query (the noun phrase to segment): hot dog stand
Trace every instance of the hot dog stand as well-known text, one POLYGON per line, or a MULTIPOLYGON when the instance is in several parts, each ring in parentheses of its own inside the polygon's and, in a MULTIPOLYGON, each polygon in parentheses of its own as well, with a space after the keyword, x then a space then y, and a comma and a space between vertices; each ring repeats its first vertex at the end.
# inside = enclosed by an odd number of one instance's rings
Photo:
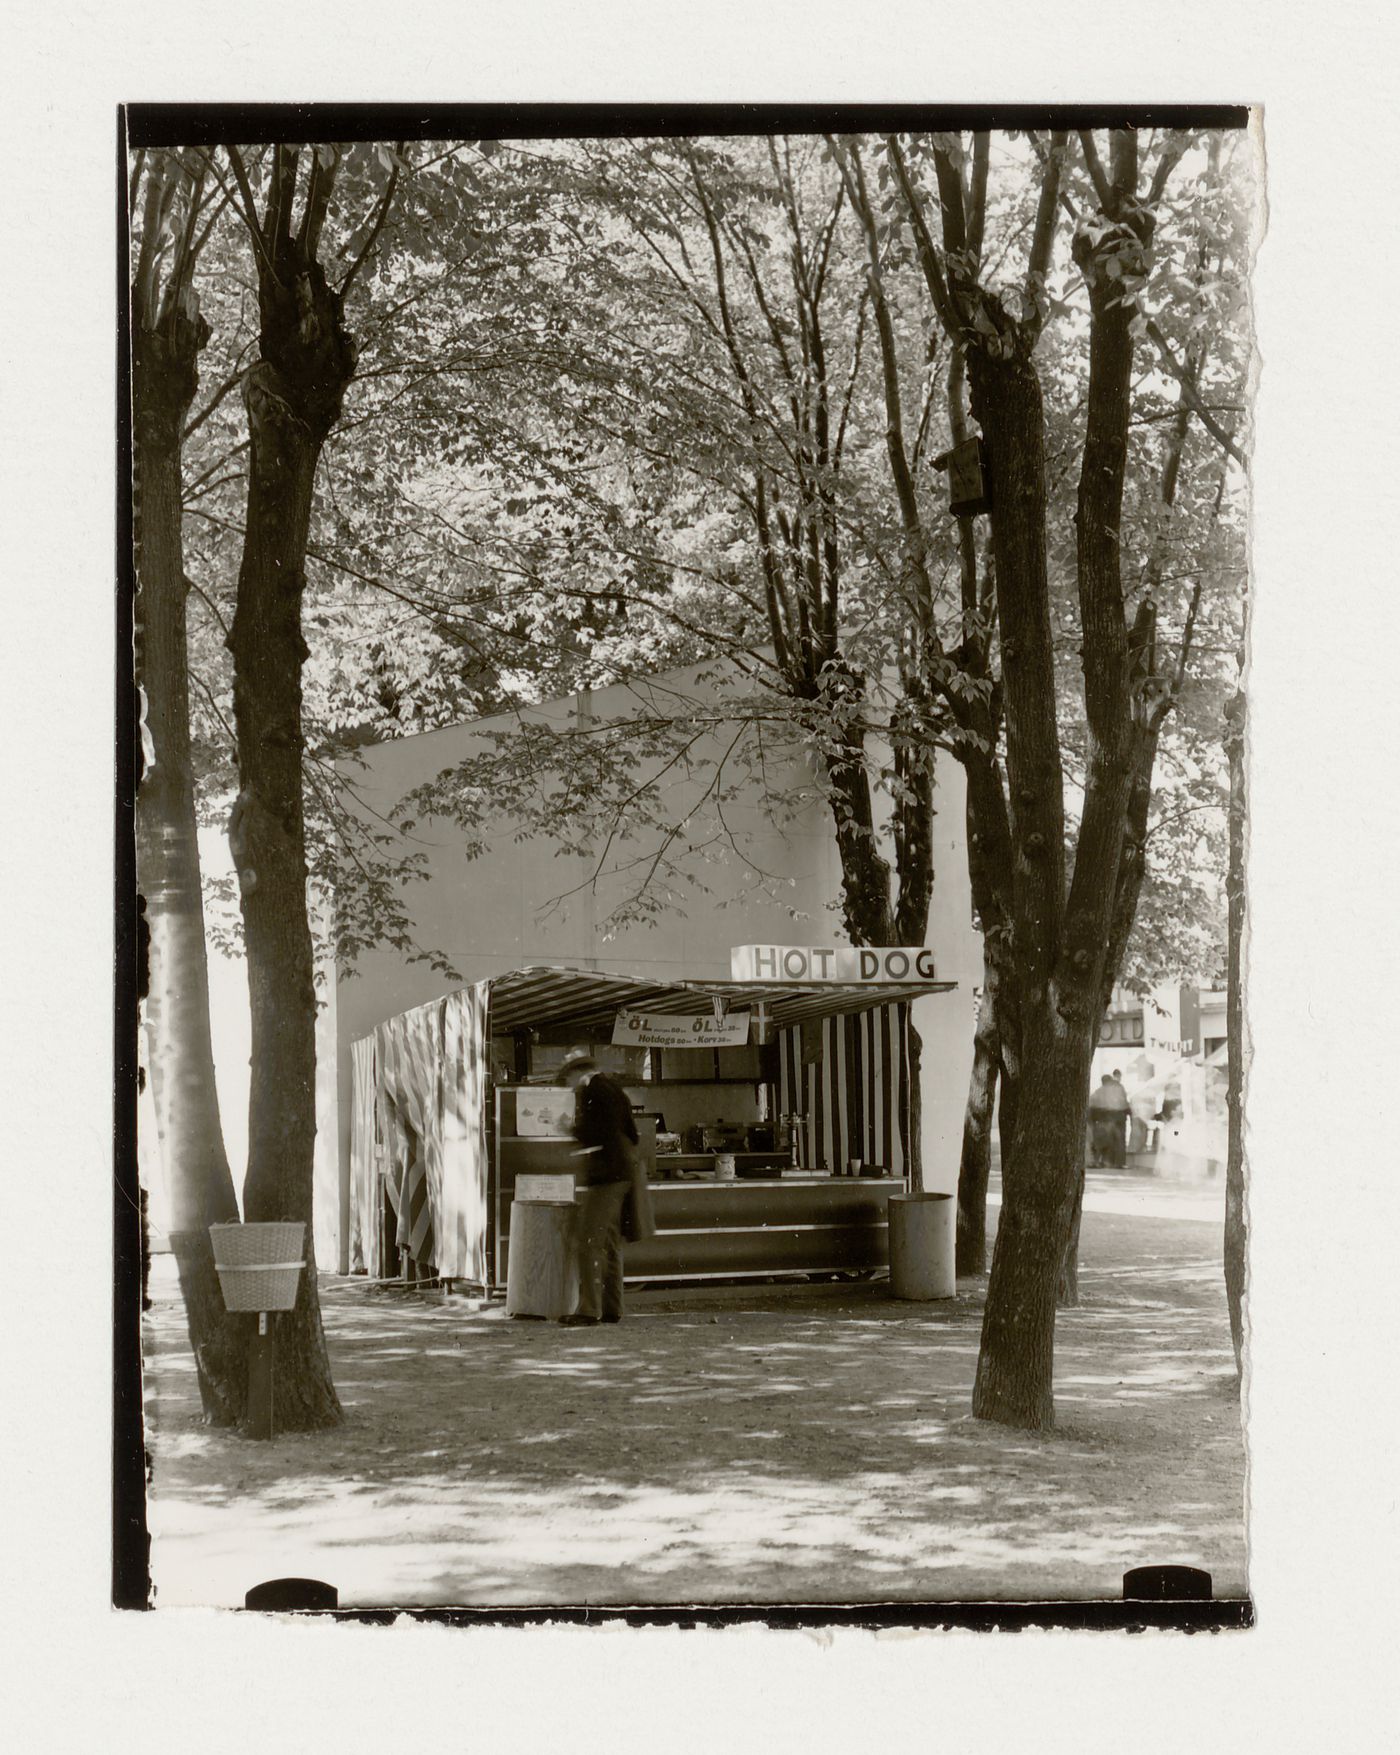
POLYGON ((352 1045, 351 1212, 355 1254, 372 1276, 392 1277, 407 1258, 420 1270, 495 1292, 506 1286, 511 1208, 524 1175, 531 1190, 569 1194, 577 1166, 575 1141, 567 1134, 569 1097, 553 1077, 568 1048, 584 1043, 629 1093, 653 1194, 657 1235, 626 1247, 629 1282, 870 1271, 888 1260, 886 1208, 890 1195, 908 1187, 908 1006, 914 998, 954 987, 935 978, 928 953, 889 953, 891 964, 843 981, 809 960, 804 981, 735 953, 736 979, 658 982, 589 970, 534 966, 491 977, 387 1020, 352 1045))

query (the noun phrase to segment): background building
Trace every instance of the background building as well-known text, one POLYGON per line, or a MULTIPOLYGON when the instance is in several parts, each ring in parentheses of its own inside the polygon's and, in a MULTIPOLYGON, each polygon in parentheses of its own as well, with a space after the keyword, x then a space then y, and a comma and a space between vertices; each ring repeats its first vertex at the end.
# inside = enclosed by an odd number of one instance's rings
POLYGON ((1137 1122, 1132 1147, 1139 1160, 1164 1175, 1208 1179, 1222 1174, 1226 1153, 1226 996, 1223 990, 1191 983, 1161 985, 1142 999, 1120 987, 1115 989, 1094 1056, 1091 1085, 1097 1085, 1105 1073, 1120 1072, 1137 1122))

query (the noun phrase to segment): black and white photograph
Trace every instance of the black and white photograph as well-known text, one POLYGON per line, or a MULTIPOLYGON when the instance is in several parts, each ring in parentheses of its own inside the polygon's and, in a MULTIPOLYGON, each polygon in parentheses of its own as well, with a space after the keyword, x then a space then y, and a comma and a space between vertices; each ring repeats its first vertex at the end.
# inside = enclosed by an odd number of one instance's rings
POLYGON ((1264 204, 1259 121, 1246 107, 782 115, 562 112, 498 135, 375 111, 180 111, 126 111, 136 882, 144 924, 135 1123, 148 1303, 140 1326, 150 1599, 153 1605, 606 1611, 850 1606, 896 1620, 919 1605, 1059 1602, 1248 1627, 1243 1413, 1248 1259, 1242 1119, 1252 261, 1264 204))
POLYGON ((841 0, 382 7, 72 3, 24 12, 9 40, 2 316, 6 642, 3 1373, 7 1728, 25 1751, 376 1750, 393 1738, 528 1755, 1022 1748, 1050 1755, 1383 1748, 1393 1741, 1400 1411, 1391 1356, 1399 1193, 1389 1100, 1400 1037, 1393 655, 1400 637, 1393 227, 1394 30, 1378 12, 1181 0, 1171 8, 850 6, 841 0))

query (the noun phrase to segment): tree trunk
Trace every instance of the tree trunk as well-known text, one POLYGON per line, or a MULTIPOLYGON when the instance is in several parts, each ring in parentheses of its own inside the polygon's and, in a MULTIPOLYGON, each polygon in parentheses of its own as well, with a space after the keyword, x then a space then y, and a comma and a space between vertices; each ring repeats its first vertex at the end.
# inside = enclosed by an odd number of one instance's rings
POLYGON ((1018 1017, 1019 1092, 1010 1158, 1003 1162, 1003 1201, 988 1290, 973 1401, 976 1416, 1033 1430, 1053 1425, 1053 1343, 1057 1295, 1081 1195, 1084 1123, 1105 956, 1126 833, 1132 779, 1133 733, 1118 548, 1132 363, 1131 312, 1089 261, 1085 266, 1092 307, 1087 425, 1076 519, 1079 598, 1083 629, 1084 701, 1091 750, 1071 885, 1066 895, 1063 799, 1045 539, 1045 480, 1041 391, 1033 361, 1019 344, 971 348, 968 360, 973 406, 987 443, 993 491, 992 533, 1001 649, 1010 817, 1014 849, 1011 972, 1018 1017))
POLYGON ((308 652, 300 625, 305 563, 316 463, 354 368, 354 345, 341 324, 340 302, 315 263, 307 264, 288 237, 277 247, 278 278, 262 275, 262 357, 249 373, 245 389, 250 435, 248 507, 236 613, 230 634, 240 787, 228 831, 239 878, 249 974, 252 1032, 248 1170, 243 1195, 248 1220, 302 1220, 306 1226, 306 1262, 294 1311, 283 1318, 279 1331, 277 1424, 280 1430, 310 1430, 334 1424, 343 1417, 330 1375, 321 1320, 312 1235, 313 1158, 315 1127, 315 1003, 303 811, 302 665, 308 652))
MULTIPOLYGON (((1064 905, 1064 842, 1061 762, 1054 712, 1053 644, 1048 605, 1042 399, 1034 364, 1017 349, 996 357, 974 347, 967 357, 973 407, 987 445, 994 496, 992 521, 1006 729, 1009 832, 1015 852, 999 873, 1011 866, 1011 927, 1005 983, 1009 1000, 1014 988, 1016 1028, 1000 1027, 1017 1069, 1013 1124, 1003 1118, 1002 1204, 989 1281, 973 1398, 975 1416, 1023 1429, 1044 1430, 1053 1424, 1053 1343, 1058 1281, 1069 1232, 1092 1046, 1087 1028, 1077 1032, 1058 1011, 1055 978, 1064 905)), ((977 831, 981 837, 993 812, 981 805, 980 787, 977 831)))
POLYGON ((974 1416, 1027 1430, 1048 1430, 1053 1424, 1053 1353, 1057 1288, 1071 1222, 1075 1189, 1072 1168, 1082 1148, 1089 1065, 1094 1045, 1088 1028, 1069 1033, 1062 1018, 1052 1019, 1043 1006, 1034 1022, 1034 1038, 1025 1054, 1010 1156, 1003 1164, 1003 1199, 987 1295, 973 1398, 974 1416))
POLYGON ((906 1029, 907 1057, 909 1135, 906 1156, 909 1187, 912 1192, 921 1193, 924 1188, 922 1145, 922 1089, 921 1084, 922 1040, 912 1020, 912 1005, 906 1029))
POLYGON ((1057 1290, 1057 1304, 1062 1308, 1076 1307, 1079 1303, 1078 1258, 1085 1187, 1085 1169, 1081 1130, 1081 1148, 1078 1170, 1074 1180, 1074 1191, 1068 1238, 1057 1290))
POLYGON ((959 755, 967 778, 966 811, 969 869, 973 900, 983 937, 984 967, 983 997, 974 1038, 974 1058, 966 1112, 959 1176, 956 1256, 958 1274, 986 1273, 986 1193, 990 1171, 992 1126, 997 1124, 1003 1168, 1008 1161, 1014 1128, 1016 1076, 1019 1065, 1017 1014, 1005 965, 1011 940, 1012 877, 1013 859, 1004 785, 995 754, 1000 707, 993 701, 970 726, 978 742, 966 744, 959 755))
POLYGON ((198 383, 198 355, 210 332, 191 301, 171 307, 157 329, 133 328, 132 363, 137 591, 135 604, 136 676, 143 695, 146 761, 136 805, 139 883, 150 933, 144 1018, 158 1131, 170 1195, 170 1246, 176 1262, 204 1415, 212 1425, 233 1425, 242 1414, 247 1384, 247 1320, 225 1310, 207 1226, 239 1218, 234 1187, 222 1136, 210 1031, 208 975, 190 743, 186 597, 182 533, 182 429, 198 383))
MULTIPOLYGON (((1017 353, 994 359, 977 347, 967 357, 973 410, 983 429, 993 487, 992 539, 1002 662, 1002 697, 1005 719, 1007 798, 1002 807, 1015 853, 1009 858, 1014 968, 1032 1006, 1042 999, 1058 955, 1065 900, 1065 851, 1062 767, 1057 725, 1053 632, 1049 609, 1043 409, 1040 385, 1032 360, 1017 353)), ((979 807, 979 832, 990 814, 979 807)))
POLYGON ((959 1173, 956 1239, 956 1274, 960 1277, 986 1274, 986 1205, 991 1156, 991 1139, 996 1107, 1000 1043, 997 1015, 998 976, 992 960, 984 954, 984 983, 974 1039, 974 1056, 965 1116, 959 1173))
POLYGON ((1228 1133, 1224 1243, 1224 1272, 1237 1374, 1242 1374, 1244 1331, 1244 1302, 1247 1286, 1247 1225, 1245 1207, 1243 1117, 1244 1053, 1242 954, 1245 918, 1245 852, 1247 817, 1245 754, 1246 700, 1239 690, 1228 707, 1226 740, 1229 768, 1229 826, 1227 960, 1228 1133))
MULTIPOLYGON (((1108 225, 1081 225, 1071 246, 1090 297, 1089 364, 1084 442, 1076 514, 1076 559, 1088 759, 1071 884, 1066 888, 1065 815, 1049 580, 1043 398, 1034 358, 1040 315, 1012 316, 1001 296, 977 281, 976 251, 968 252, 963 183, 956 156, 934 137, 945 256, 940 264, 894 135, 886 146, 908 208, 930 297, 952 339, 965 347, 972 411, 981 427, 990 476, 992 552, 1005 734, 1006 792, 994 785, 993 763, 969 744, 961 753, 969 780, 970 867, 986 942, 1003 961, 1005 1010, 998 1008, 1003 1060, 1003 1200, 987 1295, 973 1401, 975 1416, 1036 1431, 1052 1424, 1056 1295, 1082 1172, 1087 1083, 1098 1032, 1100 991, 1130 802, 1134 721, 1121 573, 1120 539, 1137 299, 1151 262, 1152 208, 1137 198, 1137 133, 1119 128, 1111 133, 1111 177, 1093 176, 1108 225), (1010 889, 1009 909, 987 917, 977 867, 1010 889)), ((1032 287, 1050 263, 1058 195, 1059 154, 1052 150, 1041 192, 1027 283, 1032 287)), ((963 609, 971 608, 972 572, 964 558, 963 609)))
MULTIPOLYGON (((894 770, 901 789, 894 817, 898 897, 891 922, 893 945, 922 945, 926 942, 929 910, 934 882, 933 839, 935 761, 922 704, 919 713, 907 713, 895 741, 894 770)), ((910 1189, 921 1193, 925 1186, 922 1147, 922 1040, 912 1020, 912 1006, 908 1028, 910 1132, 908 1159, 910 1189)), ((913 678, 906 680, 906 691, 915 687, 913 678)))
POLYGON ((863 743, 854 738, 843 753, 828 755, 826 764, 831 793, 831 809, 842 873, 842 913, 847 933, 853 945, 887 945, 896 943, 890 899, 892 871, 889 863, 879 850, 874 825, 873 803, 863 743))

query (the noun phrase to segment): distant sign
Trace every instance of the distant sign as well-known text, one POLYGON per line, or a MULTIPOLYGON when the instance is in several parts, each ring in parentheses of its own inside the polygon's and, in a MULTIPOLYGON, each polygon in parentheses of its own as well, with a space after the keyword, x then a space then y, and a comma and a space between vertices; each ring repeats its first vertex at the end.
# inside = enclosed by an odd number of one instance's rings
POLYGON ((676 1016, 625 1011, 617 1014, 612 1037, 613 1044, 658 1048, 712 1048, 744 1045, 748 1042, 750 1014, 746 1010, 729 1013, 718 1021, 713 1014, 676 1016))
POLYGON ((731 949, 731 970, 733 979, 744 982, 866 984, 915 982, 936 980, 934 952, 926 947, 805 947, 770 945, 746 945, 731 949))

